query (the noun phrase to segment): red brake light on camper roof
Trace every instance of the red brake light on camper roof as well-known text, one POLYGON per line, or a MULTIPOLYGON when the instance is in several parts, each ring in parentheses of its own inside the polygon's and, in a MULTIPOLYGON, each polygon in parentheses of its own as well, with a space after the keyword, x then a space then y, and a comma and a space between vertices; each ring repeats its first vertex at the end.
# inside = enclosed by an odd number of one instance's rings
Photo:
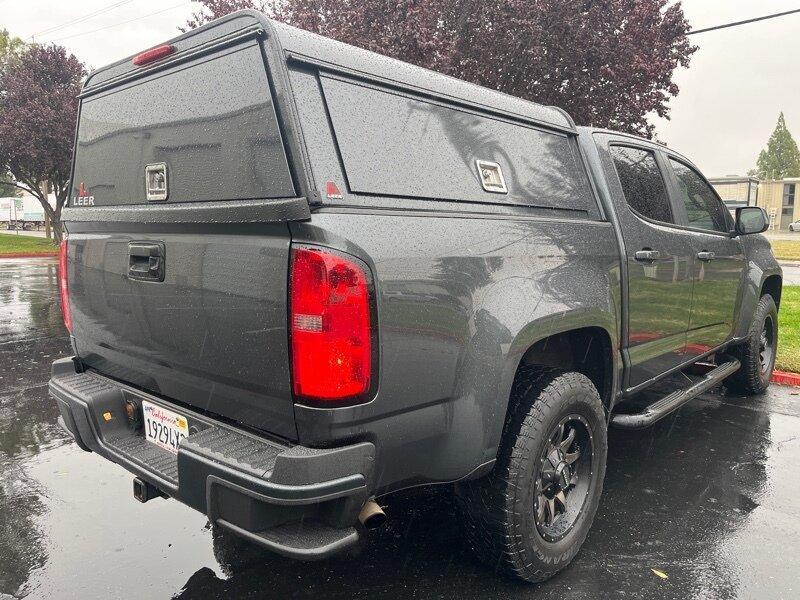
POLYGON ((165 44, 145 51, 134 57, 132 61, 135 66, 143 66, 160 59, 171 54, 175 51, 175 47, 169 44, 165 44))

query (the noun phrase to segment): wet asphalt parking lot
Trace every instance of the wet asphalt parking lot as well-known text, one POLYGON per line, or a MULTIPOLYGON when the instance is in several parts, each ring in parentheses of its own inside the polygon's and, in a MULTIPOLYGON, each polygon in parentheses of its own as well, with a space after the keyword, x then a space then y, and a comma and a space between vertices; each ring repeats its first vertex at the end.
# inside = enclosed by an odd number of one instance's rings
POLYGON ((56 265, 53 259, 0 260, 0 598, 330 598, 659 598, 800 598, 800 390, 775 386, 762 398, 740 398, 716 392, 702 396, 653 428, 639 432, 612 431, 604 494, 590 537, 572 565, 551 581, 535 587, 501 578, 474 558, 463 538, 457 511, 446 489, 406 492, 384 500, 389 523, 349 554, 319 563, 291 562, 214 531, 203 516, 173 501, 160 499, 141 505, 131 497, 131 476, 121 468, 80 450, 57 425, 57 409, 46 393, 50 361, 70 353, 57 302, 56 265), (650 569, 662 571, 669 579, 658 578, 650 569))

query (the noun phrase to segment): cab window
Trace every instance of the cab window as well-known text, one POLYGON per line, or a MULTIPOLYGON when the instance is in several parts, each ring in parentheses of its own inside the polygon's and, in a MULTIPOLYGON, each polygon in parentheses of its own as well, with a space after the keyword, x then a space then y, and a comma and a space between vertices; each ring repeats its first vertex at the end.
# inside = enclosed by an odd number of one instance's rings
POLYGON ((677 181, 680 201, 685 205, 689 226, 695 228, 723 232, 727 232, 729 228, 727 219, 725 215, 725 208, 712 189, 694 169, 670 157, 670 163, 677 181))
POLYGON ((653 152, 645 149, 614 145, 610 149, 626 201, 632 210, 642 216, 652 220, 668 223, 674 223, 674 221, 666 186, 653 152))

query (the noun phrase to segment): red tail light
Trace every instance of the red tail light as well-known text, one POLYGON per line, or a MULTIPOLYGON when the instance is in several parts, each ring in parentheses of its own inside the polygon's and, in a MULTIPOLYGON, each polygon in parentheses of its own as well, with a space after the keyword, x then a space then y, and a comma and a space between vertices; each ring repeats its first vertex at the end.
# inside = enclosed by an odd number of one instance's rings
POLYGON ((154 48, 152 48, 139 54, 133 58, 132 63, 137 66, 143 66, 160 59, 171 54, 175 51, 175 47, 169 44, 165 44, 154 48))
POLYGON ((58 283, 61 308, 63 319, 65 326, 70 333, 72 332, 72 323, 68 291, 68 268, 67 264, 68 252, 68 243, 65 238, 60 243, 59 254, 58 283))
POLYGON ((317 248, 299 247, 292 249, 290 283, 290 325, 292 360, 293 392, 298 399, 326 402, 354 402, 365 400, 371 386, 373 365, 373 331, 370 277, 366 268, 356 261, 330 251, 317 248))

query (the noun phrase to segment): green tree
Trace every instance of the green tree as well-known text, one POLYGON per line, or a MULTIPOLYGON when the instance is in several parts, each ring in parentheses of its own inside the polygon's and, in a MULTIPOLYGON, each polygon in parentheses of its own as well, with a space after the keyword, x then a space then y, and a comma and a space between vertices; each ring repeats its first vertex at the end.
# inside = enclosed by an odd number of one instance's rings
MULTIPOLYGON (((17 197, 21 195, 21 192, 16 186, 0 181, 0 198, 17 197)), ((5 175, 0 174, 0 177, 9 177, 8 173, 5 175)))
POLYGON ((22 39, 10 35, 7 29, 0 29, 0 73, 4 71, 6 66, 18 60, 24 49, 25 45, 22 39))
POLYGON ((785 122, 784 114, 781 112, 774 130, 768 141, 766 148, 760 152, 757 162, 756 172, 759 178, 766 179, 782 179, 788 177, 800 177, 800 150, 788 129, 785 122))
MULTIPOLYGON (((0 29, 0 78, 8 66, 17 63, 24 49, 25 45, 21 39, 13 36, 5 29, 0 29)), ((20 196, 20 191, 16 186, 2 182, 10 178, 9 173, 0 172, 0 197, 20 196)))

